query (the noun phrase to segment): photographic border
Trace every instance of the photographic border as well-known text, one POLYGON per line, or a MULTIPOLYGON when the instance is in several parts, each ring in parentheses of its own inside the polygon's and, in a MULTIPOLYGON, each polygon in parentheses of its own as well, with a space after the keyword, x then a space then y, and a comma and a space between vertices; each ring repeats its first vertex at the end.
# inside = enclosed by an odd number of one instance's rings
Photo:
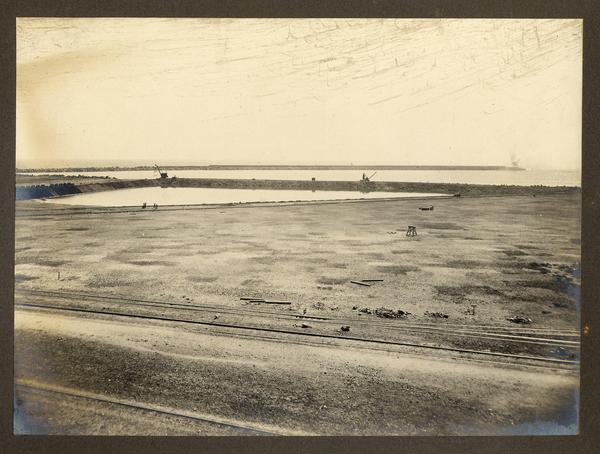
POLYGON ((0 95, 2 100, 0 138, 0 192, 2 199, 0 206, 0 256, 3 262, 0 271, 0 452, 86 453, 129 452, 136 453, 157 452, 246 452, 250 453, 277 452, 325 452, 329 453, 368 452, 493 452, 586 453, 600 450, 598 431, 600 415, 595 403, 600 401, 598 386, 600 371, 598 363, 600 321, 594 305, 600 298, 600 256, 598 250, 600 223, 600 88, 600 51, 600 3, 589 0, 395 0, 320 0, 277 1, 273 0, 107 0, 100 2, 93 0, 14 0, 4 5, 0 21, 1 42, 0 65, 4 73, 0 95), (16 17, 46 17, 269 17, 447 18, 583 18, 582 179, 582 273, 581 312, 582 328, 588 326, 587 334, 582 330, 581 349, 581 380, 579 436, 557 436, 367 437, 185 437, 13 436, 13 336, 15 161, 16 17))

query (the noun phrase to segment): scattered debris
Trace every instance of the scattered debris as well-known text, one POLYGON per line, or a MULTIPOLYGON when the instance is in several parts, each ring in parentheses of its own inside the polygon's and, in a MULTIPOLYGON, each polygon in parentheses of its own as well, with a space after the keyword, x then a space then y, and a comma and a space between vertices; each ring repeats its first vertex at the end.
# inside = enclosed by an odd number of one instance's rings
POLYGON ((547 310, 542 310, 542 314, 551 314, 551 311, 547 310))
POLYGON ((516 317, 512 317, 505 319, 507 320, 514 323, 523 324, 528 324, 532 323, 532 320, 530 318, 526 318, 518 316, 514 316, 516 317))
POLYGON ((287 305, 291 305, 291 302, 287 301, 267 300, 261 298, 249 297, 241 297, 240 300, 249 302, 254 303, 276 304, 287 305))
POLYGON ((295 315, 295 317, 300 318, 308 319, 321 320, 330 320, 330 318, 326 317, 315 316, 307 315, 295 315))
POLYGON ((318 310, 323 310, 325 306, 324 305, 322 302, 319 301, 312 304, 312 307, 318 310))
POLYGON ((293 324, 294 327, 309 328, 311 328, 311 326, 307 324, 303 323, 301 324, 293 324))
POLYGON ((379 317, 386 318, 391 318, 395 319, 400 318, 404 318, 411 313, 401 310, 399 310, 395 311, 391 309, 385 308, 382 307, 375 310, 375 314, 379 317))
POLYGON ((354 306, 353 305, 352 310, 357 310, 358 308, 358 306, 354 306))
POLYGON ((456 193, 452 196, 457 197, 461 197, 461 194, 460 193, 456 193))
POLYGON ((358 285, 365 286, 369 286, 369 287, 372 285, 361 281, 356 281, 352 280, 350 282, 358 285))
POLYGON ((366 308, 359 309, 359 313, 361 313, 372 314, 372 313, 371 309, 364 307, 366 308))
POLYGON ((321 405, 319 408, 319 410, 326 410, 328 407, 325 405, 321 405))
POLYGON ((332 306, 330 309, 333 311, 338 310, 339 308, 339 306, 332 306))
POLYGON ((434 206, 432 205, 428 207, 419 207, 419 210, 424 211, 432 211, 434 210, 434 206))
POLYGON ((450 317, 446 314, 439 312, 431 312, 427 311, 423 314, 425 315, 436 318, 444 318, 446 319, 450 317))
POLYGON ((213 318, 215 320, 219 318, 220 314, 215 314, 213 318))
POLYGON ((344 325, 341 327, 341 331, 347 332, 350 331, 350 326, 346 325, 344 325))

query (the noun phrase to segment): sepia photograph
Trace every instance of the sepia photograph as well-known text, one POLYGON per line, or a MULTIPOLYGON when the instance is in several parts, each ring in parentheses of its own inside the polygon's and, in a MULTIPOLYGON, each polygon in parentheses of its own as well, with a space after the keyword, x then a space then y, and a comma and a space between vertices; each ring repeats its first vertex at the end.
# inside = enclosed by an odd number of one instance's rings
POLYGON ((580 404, 583 19, 545 19, 17 17, 16 24, 16 140, 14 294, 14 435, 258 436, 455 436, 578 435, 580 404))

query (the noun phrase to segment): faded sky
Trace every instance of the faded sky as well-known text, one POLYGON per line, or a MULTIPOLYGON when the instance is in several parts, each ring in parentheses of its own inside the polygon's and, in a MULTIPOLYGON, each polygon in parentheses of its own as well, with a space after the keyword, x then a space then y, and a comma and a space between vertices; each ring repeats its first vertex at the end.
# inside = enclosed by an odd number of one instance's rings
POLYGON ((75 165, 86 161, 98 164, 130 163, 199 164, 211 163, 470 164, 509 165, 513 153, 524 167, 577 169, 581 162, 581 97, 582 21, 572 20, 251 19, 92 19, 22 18, 17 20, 17 164, 30 166, 75 165))

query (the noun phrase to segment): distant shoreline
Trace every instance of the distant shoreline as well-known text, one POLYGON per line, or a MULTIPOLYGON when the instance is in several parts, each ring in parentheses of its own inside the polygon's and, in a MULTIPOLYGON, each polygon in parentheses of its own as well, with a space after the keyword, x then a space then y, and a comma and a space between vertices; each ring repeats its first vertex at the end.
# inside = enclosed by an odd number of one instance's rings
MULTIPOLYGON (((523 171, 526 169, 516 166, 494 166, 442 165, 366 165, 362 166, 354 165, 217 165, 195 166, 186 166, 178 165, 176 166, 163 166, 164 170, 280 170, 451 170, 484 171, 523 171)), ((130 166, 126 167, 114 166, 106 167, 72 167, 50 168, 32 168, 16 169, 16 173, 41 172, 88 172, 111 171, 135 171, 154 170, 155 166, 130 166)))

